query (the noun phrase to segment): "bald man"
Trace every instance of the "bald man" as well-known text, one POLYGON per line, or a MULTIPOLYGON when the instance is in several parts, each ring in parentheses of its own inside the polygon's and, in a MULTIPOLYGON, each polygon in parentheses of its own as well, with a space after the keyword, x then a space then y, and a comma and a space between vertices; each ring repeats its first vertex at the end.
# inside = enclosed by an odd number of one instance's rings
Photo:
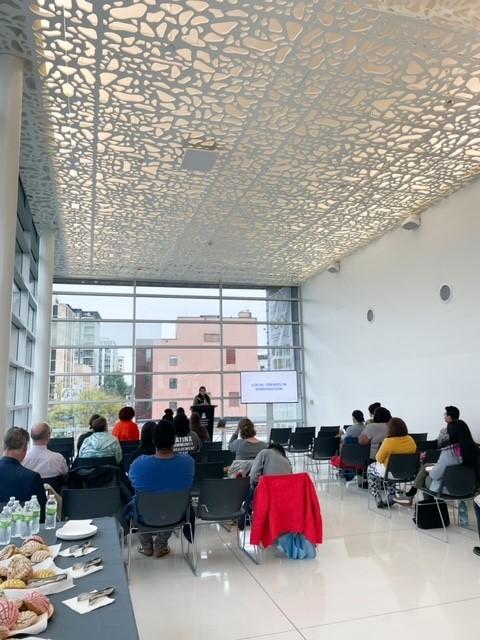
POLYGON ((62 454, 51 451, 47 448, 48 443, 51 437, 51 429, 47 423, 43 422, 35 425, 32 429, 30 434, 32 445, 23 463, 24 467, 40 474, 41 478, 65 477, 68 472, 68 466, 62 454))

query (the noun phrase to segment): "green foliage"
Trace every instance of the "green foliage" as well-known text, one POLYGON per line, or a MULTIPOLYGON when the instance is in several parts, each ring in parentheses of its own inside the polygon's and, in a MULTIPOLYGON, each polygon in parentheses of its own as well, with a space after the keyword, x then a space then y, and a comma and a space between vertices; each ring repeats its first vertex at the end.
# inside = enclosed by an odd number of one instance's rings
POLYGON ((105 375, 104 380, 103 389, 111 395, 115 394, 124 398, 131 393, 131 386, 126 383, 124 378, 122 374, 116 373, 105 375))
POLYGON ((78 402, 52 406, 48 413, 48 422, 53 429, 62 429, 67 430, 75 428, 86 428, 91 415, 96 413, 105 416, 110 426, 118 419, 118 412, 125 404, 125 399, 123 395, 108 392, 103 389, 88 389, 80 392, 78 402))

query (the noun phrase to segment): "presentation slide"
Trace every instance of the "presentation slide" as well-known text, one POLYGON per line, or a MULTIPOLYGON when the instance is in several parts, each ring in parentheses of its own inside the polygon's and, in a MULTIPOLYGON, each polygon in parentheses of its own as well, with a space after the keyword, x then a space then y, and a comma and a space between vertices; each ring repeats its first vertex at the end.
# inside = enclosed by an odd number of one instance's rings
POLYGON ((241 402, 247 404, 270 403, 294 403, 298 402, 297 371, 279 371, 253 371, 241 372, 241 402))

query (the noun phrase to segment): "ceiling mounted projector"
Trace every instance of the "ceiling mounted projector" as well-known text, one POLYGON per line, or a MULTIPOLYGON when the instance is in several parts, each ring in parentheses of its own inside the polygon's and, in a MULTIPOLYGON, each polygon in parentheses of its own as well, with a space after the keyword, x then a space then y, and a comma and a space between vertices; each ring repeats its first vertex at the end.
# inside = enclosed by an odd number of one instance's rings
POLYGON ((421 224, 421 220, 420 216, 416 214, 412 214, 405 219, 402 224, 402 228, 406 230, 414 230, 419 228, 421 224))
POLYGON ((337 261, 331 264, 327 267, 327 271, 330 273, 338 273, 340 270, 340 266, 341 266, 339 261, 337 261))

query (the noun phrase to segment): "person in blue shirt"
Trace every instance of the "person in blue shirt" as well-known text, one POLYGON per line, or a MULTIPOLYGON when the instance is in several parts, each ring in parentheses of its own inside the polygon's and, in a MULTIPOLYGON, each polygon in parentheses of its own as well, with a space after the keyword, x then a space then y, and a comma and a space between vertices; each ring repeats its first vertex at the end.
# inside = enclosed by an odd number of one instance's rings
POLYGON ((0 502, 8 503, 10 497, 14 497, 22 503, 30 500, 33 495, 37 497, 41 510, 40 520, 44 523, 45 516, 46 494, 41 476, 37 473, 22 466, 22 462, 26 456, 30 435, 24 428, 12 427, 6 433, 4 437, 4 451, 3 456, 0 460, 0 502))
MULTIPOLYGON (((194 460, 189 454, 176 454, 173 449, 175 442, 175 429, 172 423, 161 420, 153 433, 153 439, 156 451, 154 455, 140 457, 135 460, 130 469, 130 479, 135 490, 136 494, 144 492, 163 492, 167 493, 190 489, 194 479, 194 460)), ((156 535, 155 542, 151 533, 138 533, 141 544, 137 551, 147 556, 163 557, 170 552, 168 541, 172 532, 161 532, 156 535)), ((141 520, 141 513, 137 516, 141 520)))

